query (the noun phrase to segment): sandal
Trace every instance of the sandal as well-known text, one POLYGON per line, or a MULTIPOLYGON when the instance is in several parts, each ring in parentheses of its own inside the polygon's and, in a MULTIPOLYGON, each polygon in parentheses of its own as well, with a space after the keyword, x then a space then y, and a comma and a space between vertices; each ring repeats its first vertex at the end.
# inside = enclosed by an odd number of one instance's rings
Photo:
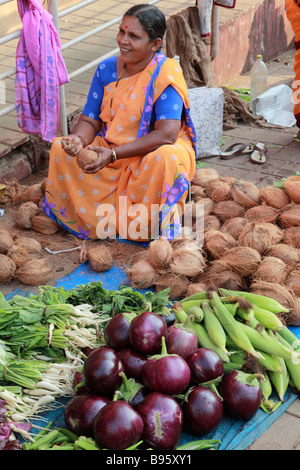
POLYGON ((249 153, 253 152, 253 146, 240 143, 236 143, 228 147, 226 151, 220 153, 220 158, 226 160, 233 158, 239 155, 251 154, 249 153))
POLYGON ((253 148, 253 151, 250 156, 250 160, 254 163, 259 164, 264 164, 266 161, 266 145, 263 143, 259 142, 255 144, 253 148))

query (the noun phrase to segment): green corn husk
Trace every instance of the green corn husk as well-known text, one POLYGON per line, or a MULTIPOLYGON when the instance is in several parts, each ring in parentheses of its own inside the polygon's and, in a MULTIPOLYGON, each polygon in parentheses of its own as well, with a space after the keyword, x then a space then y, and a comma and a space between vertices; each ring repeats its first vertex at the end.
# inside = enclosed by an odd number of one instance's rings
POLYGON ((205 328, 210 338, 215 345, 219 347, 225 354, 229 354, 226 348, 226 334, 221 323, 208 303, 209 302, 202 302, 201 306, 204 314, 204 322, 205 328))
POLYGON ((260 407, 263 411, 269 414, 277 410, 282 403, 281 401, 277 401, 277 402, 271 399, 270 398, 271 395, 273 390, 272 385, 272 384, 268 375, 268 373, 264 372, 263 375, 264 376, 264 380, 260 380, 260 384, 262 392, 262 398, 261 402, 260 407))
POLYGON ((283 326, 283 322, 279 319, 277 315, 272 312, 265 309, 261 308, 256 305, 253 305, 253 309, 254 315, 257 320, 261 324, 266 328, 273 330, 281 330, 283 326))
POLYGON ((199 301, 199 302, 207 300, 207 295, 206 291, 201 291, 201 292, 194 294, 191 295, 181 300, 181 303, 182 305, 187 302, 192 301, 199 301))
POLYGON ((221 288, 219 289, 220 295, 225 297, 227 296, 231 297, 232 296, 239 296, 243 297, 247 300, 252 304, 256 305, 261 308, 265 309, 277 314, 282 313, 288 313, 290 309, 288 309, 283 306, 276 300, 269 297, 249 292, 239 291, 232 291, 221 288))
MULTIPOLYGON (((295 361, 286 359, 285 362, 291 379, 293 383, 294 388, 296 388, 299 392, 300 390, 300 361, 295 361)), ((288 344, 280 335, 277 335, 278 339, 284 346, 288 347, 289 342, 288 344)))
POLYGON ((191 319, 189 319, 187 323, 188 316, 181 307, 181 303, 175 302, 172 309, 176 318, 178 322, 184 324, 193 330, 197 337, 199 345, 202 347, 214 350, 220 357, 223 362, 229 362, 229 358, 227 354, 226 354, 216 345, 212 342, 205 328, 201 324, 196 322, 191 319))
POLYGON ((300 339, 294 335, 294 333, 290 330, 284 325, 283 325, 281 329, 278 331, 278 335, 279 335, 296 351, 300 350, 300 339))
POLYGON ((261 357, 259 353, 255 350, 248 337, 245 333, 240 326, 240 322, 236 321, 234 317, 230 314, 221 300, 218 296, 216 292, 213 292, 211 301, 213 309, 221 323, 224 329, 228 335, 236 345, 253 356, 257 358, 261 357))
POLYGON ((256 329, 241 322, 240 326, 248 337, 252 344, 254 348, 265 352, 271 355, 282 357, 284 359, 300 358, 300 354, 299 354, 290 348, 288 348, 281 344, 273 338, 269 336, 265 330, 263 330, 260 332, 256 329))

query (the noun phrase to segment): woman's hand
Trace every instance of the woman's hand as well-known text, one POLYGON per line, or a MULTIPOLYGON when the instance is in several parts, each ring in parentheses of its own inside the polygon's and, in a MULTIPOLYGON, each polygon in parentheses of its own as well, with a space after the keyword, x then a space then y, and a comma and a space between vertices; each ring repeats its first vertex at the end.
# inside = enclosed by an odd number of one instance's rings
POLYGON ((76 156, 83 147, 83 145, 82 141, 78 136, 74 134, 71 134, 67 136, 62 138, 61 143, 63 149, 68 155, 72 156, 76 156))
POLYGON ((84 170, 82 170, 86 173, 92 174, 97 172, 106 166, 110 163, 111 163, 112 157, 112 153, 110 148, 94 146, 88 146, 89 149, 94 151, 98 154, 99 158, 96 162, 86 166, 84 170))

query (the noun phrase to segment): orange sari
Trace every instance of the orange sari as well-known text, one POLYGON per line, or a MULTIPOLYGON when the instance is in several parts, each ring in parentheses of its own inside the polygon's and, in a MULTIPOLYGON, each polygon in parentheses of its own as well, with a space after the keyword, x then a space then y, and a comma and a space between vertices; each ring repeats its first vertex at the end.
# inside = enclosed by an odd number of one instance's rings
POLYGON ((43 208, 46 214, 79 238, 90 239, 120 238, 141 241, 148 241, 160 235, 170 239, 181 232, 182 212, 187 194, 189 182, 195 173, 195 133, 189 114, 188 90, 181 69, 175 60, 166 58, 160 53, 142 72, 131 77, 120 80, 115 91, 116 82, 108 84, 104 90, 100 116, 105 128, 94 140, 92 145, 109 147, 121 145, 135 139, 149 131, 151 112, 154 103, 168 85, 172 85, 183 98, 185 114, 177 141, 174 145, 164 145, 143 157, 133 157, 116 161, 94 174, 86 174, 76 165, 76 159, 67 155, 61 147, 61 138, 54 139, 51 149, 49 172, 43 208), (113 118, 109 106, 114 89, 113 106, 113 118), (160 65, 160 57, 164 58, 160 65))
POLYGON ((293 88, 294 109, 294 113, 296 120, 297 127, 300 128, 300 1, 296 0, 286 0, 286 13, 287 17, 291 24, 295 37, 295 48, 296 50, 294 60, 294 69, 295 75, 292 88, 293 88))

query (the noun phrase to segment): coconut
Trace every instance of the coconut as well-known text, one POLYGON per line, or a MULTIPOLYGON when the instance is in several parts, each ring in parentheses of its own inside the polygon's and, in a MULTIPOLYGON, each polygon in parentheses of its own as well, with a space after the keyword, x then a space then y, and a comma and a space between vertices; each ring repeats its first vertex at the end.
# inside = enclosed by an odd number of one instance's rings
POLYGON ((213 258, 220 258, 230 249, 236 246, 237 242, 230 234, 224 233, 218 230, 214 230, 212 229, 207 232, 205 236, 205 249, 211 254, 213 258))
POLYGON ((256 271, 261 262, 261 255, 258 251, 251 247, 237 246, 232 248, 226 252, 222 259, 231 269, 246 277, 251 275, 252 273, 256 271))
POLYGON ((203 226, 204 233, 212 229, 218 230, 221 226, 221 222, 220 221, 216 216, 211 214, 208 214, 204 216, 204 228, 203 226))
POLYGON ((27 251, 27 250, 19 246, 14 245, 9 251, 8 250, 7 256, 14 261, 18 269, 22 264, 32 259, 30 255, 27 251))
POLYGON ((45 259, 33 259, 24 263, 15 273, 15 277, 25 284, 32 285, 41 285, 47 282, 53 275, 53 271, 45 259))
POLYGON ((248 222, 242 230, 238 238, 238 245, 247 246, 253 248, 262 254, 270 246, 281 241, 283 237, 283 232, 279 228, 275 228, 274 225, 266 223, 262 223, 248 222))
POLYGON ((220 177, 219 173, 214 169, 204 167, 196 170, 194 175, 191 181, 191 183, 199 186, 205 187, 207 183, 211 182, 212 181, 218 180, 220 177))
POLYGON ((132 267, 127 270, 127 274, 130 281, 134 288, 140 289, 147 288, 153 286, 155 281, 157 277, 157 272, 150 262, 146 260, 141 259, 132 265, 132 267))
POLYGON ((244 207, 248 209, 249 208, 259 205, 260 200, 259 199, 259 195, 260 193, 258 188, 253 183, 241 180, 243 181, 238 181, 234 182, 231 186, 232 199, 239 203, 244 207))
POLYGON ((287 319, 286 321, 288 325, 299 326, 300 324, 300 298, 295 296, 293 298, 293 302, 292 307, 289 313, 288 314, 287 319))
POLYGON ((283 180, 283 187, 285 191, 286 191, 290 198, 294 203, 296 203, 300 204, 300 176, 297 175, 293 175, 283 180))
POLYGON ((14 219, 17 225, 22 229, 28 229, 32 228, 32 218, 39 212, 39 208, 37 204, 36 203, 31 201, 28 201, 24 203, 20 205, 20 206, 14 215, 14 219))
POLYGON ((194 277, 203 272, 206 265, 205 257, 200 250, 194 250, 184 249, 180 247, 173 250, 173 259, 170 265, 170 268, 173 273, 190 277, 194 277))
POLYGON ((197 185, 191 185, 191 195, 192 199, 196 198, 198 199, 204 197, 206 197, 205 188, 197 185))
POLYGON ((14 277, 16 270, 16 266, 13 260, 11 259, 7 256, 3 254, 0 254, 0 283, 1 283, 5 284, 10 282, 14 277))
POLYGON ((7 254, 7 252, 12 248, 14 241, 13 243, 13 239, 8 231, 4 229, 0 229, 0 254, 7 254))
POLYGON ((230 235, 236 240, 237 240, 242 230, 247 223, 248 222, 246 218, 244 217, 234 217, 224 222, 224 224, 220 227, 221 232, 226 233, 230 235))
POLYGON ((94 272, 101 272, 108 271, 112 266, 113 261, 113 257, 110 248, 105 245, 101 244, 99 246, 93 247, 88 250, 86 255, 89 262, 94 272))
POLYGON ((285 279, 285 281, 284 283, 287 288, 293 292, 296 296, 300 297, 300 269, 292 269, 288 274, 285 279))
POLYGON ((290 198, 286 192, 282 189, 278 187, 274 186, 267 186, 267 187, 260 189, 260 196, 259 196, 261 203, 263 203, 267 204, 267 205, 277 209, 281 209, 287 205, 291 202, 290 198))
POLYGON ((222 288, 234 290, 247 290, 248 286, 243 276, 237 272, 233 271, 223 260, 217 260, 212 262, 202 276, 197 277, 197 282, 203 282, 210 287, 212 286, 216 288, 222 288))
POLYGON ((280 243, 272 245, 265 251, 264 255, 266 256, 270 256, 278 258, 285 262, 286 265, 291 268, 296 267, 299 261, 299 257, 298 253, 297 248, 295 248, 290 245, 283 243, 280 243))
POLYGON ((206 291, 208 287, 205 283, 190 283, 185 293, 186 298, 187 297, 191 295, 198 294, 198 293, 206 291))
POLYGON ((245 215, 246 218, 250 221, 254 221, 270 223, 275 223, 280 213, 279 211, 280 210, 273 207, 264 205, 259 205, 246 210, 245 215))
POLYGON ((96 162, 99 158, 99 155, 94 151, 87 148, 82 148, 84 149, 80 150, 76 157, 76 161, 78 166, 83 170, 86 166, 96 162))
POLYGON ((146 260, 148 259, 147 252, 146 250, 141 250, 141 251, 134 253, 130 258, 129 262, 129 266, 133 266, 137 261, 142 260, 146 260))
POLYGON ((279 220, 283 227, 286 228, 293 226, 300 226, 300 204, 291 203, 291 204, 285 207, 282 211, 279 216, 279 220))
POLYGON ((208 215, 212 212, 214 207, 214 203, 211 198, 206 197, 204 198, 199 198, 199 200, 191 202, 191 211, 192 219, 196 220, 195 219, 204 215, 208 215))
POLYGON ((155 282, 155 287, 157 292, 170 288, 168 295, 171 300, 174 299, 184 298, 186 294, 187 289, 190 283, 187 277, 182 275, 175 274, 171 272, 165 271, 167 272, 161 272, 155 282))
POLYGON ((25 188, 27 189, 23 188, 23 190, 20 194, 19 200, 24 202, 29 201, 33 202, 37 204, 40 202, 44 195, 44 191, 41 183, 37 183, 25 188))
POLYGON ((263 258, 261 263, 254 275, 255 279, 260 280, 278 283, 280 284, 284 282, 288 273, 289 269, 287 265, 281 259, 271 256, 267 256, 263 258))
POLYGON ((216 204, 215 205, 213 211, 213 215, 217 216, 220 220, 224 222, 232 218, 237 217, 243 217, 245 213, 245 209, 244 208, 241 204, 236 201, 230 200, 226 201, 222 201, 216 204))
POLYGON ((231 186, 227 183, 223 181, 219 180, 215 180, 217 181, 212 181, 207 184, 205 188, 205 192, 206 196, 211 198, 215 203, 230 199, 231 197, 231 186))
POLYGON ((168 267, 172 259, 172 255, 173 251, 172 247, 168 240, 162 237, 158 239, 154 240, 149 244, 148 251, 148 259, 154 268, 159 270, 168 267))
POLYGON ((17 236, 14 240, 14 246, 17 247, 15 246, 21 247, 27 251, 31 258, 38 258, 41 256, 42 252, 42 247, 40 243, 35 239, 31 237, 29 237, 17 236))
POLYGON ((37 215, 33 217, 32 218, 32 228, 37 231, 44 234, 52 234, 56 233, 59 229, 59 225, 53 220, 52 219, 45 215, 37 215))
POLYGON ((287 244, 294 246, 292 247, 300 248, 300 226, 296 226, 298 227, 290 227, 285 229, 284 231, 284 235, 283 242, 287 244))

